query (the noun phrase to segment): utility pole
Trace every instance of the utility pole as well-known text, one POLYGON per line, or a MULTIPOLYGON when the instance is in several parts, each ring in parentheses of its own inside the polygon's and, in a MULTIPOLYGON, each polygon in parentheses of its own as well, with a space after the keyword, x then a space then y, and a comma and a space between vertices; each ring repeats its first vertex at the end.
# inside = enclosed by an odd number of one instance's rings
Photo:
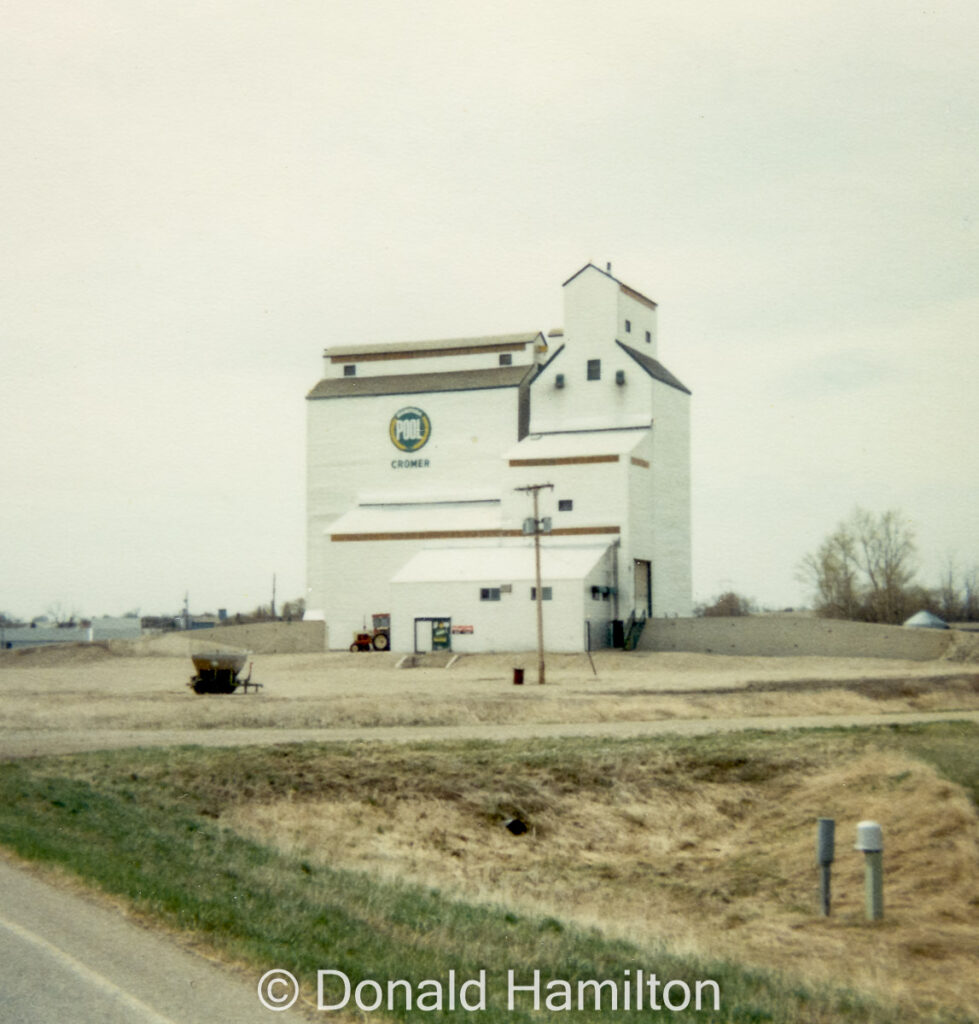
POLYGON ((549 518, 540 519, 539 514, 539 492, 544 489, 553 489, 553 484, 547 483, 516 488, 516 490, 531 493, 533 498, 533 518, 525 520, 523 532, 534 536, 535 562, 537 639, 538 661, 538 685, 545 685, 545 668, 543 646, 543 626, 540 539, 542 533, 550 533, 551 523, 549 518))
POLYGON ((275 621, 276 615, 276 574, 273 574, 272 585, 271 614, 271 618, 275 621))

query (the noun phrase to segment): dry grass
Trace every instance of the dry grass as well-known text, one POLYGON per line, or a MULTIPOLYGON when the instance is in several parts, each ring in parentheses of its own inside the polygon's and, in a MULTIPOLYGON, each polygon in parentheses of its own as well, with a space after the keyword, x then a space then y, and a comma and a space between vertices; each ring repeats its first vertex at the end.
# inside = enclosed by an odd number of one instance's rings
POLYGON ((979 894, 979 829, 974 808, 960 789, 939 778, 931 768, 904 755, 876 750, 854 755, 847 744, 809 737, 802 756, 773 752, 748 755, 717 749, 700 759, 666 745, 649 745, 647 756, 622 758, 614 744, 566 769, 516 758, 510 777, 504 760, 462 763, 467 754, 428 751, 422 757, 365 750, 341 772, 306 770, 303 784, 282 798, 258 788, 221 817, 231 827, 312 861, 417 881, 470 899, 541 912, 652 946, 663 938, 678 952, 722 957, 785 971, 800 978, 846 984, 917 1012, 930 1005, 955 1007, 979 1016, 979 894), (886 920, 874 926, 864 921, 862 858, 850 849, 855 822, 867 817, 883 823, 886 840, 886 920), (827 921, 817 914, 818 880, 814 859, 815 819, 834 816, 838 824, 833 916, 827 921), (528 822, 530 833, 515 838, 501 824, 513 814, 528 822))
POLYGON ((259 694, 201 697, 192 695, 185 685, 191 673, 190 659, 170 656, 119 657, 102 648, 85 647, 0 657, 5 729, 25 731, 159 729, 305 728, 646 721, 676 719, 979 709, 979 674, 946 662, 916 663, 853 659, 787 659, 608 652, 596 657, 597 676, 583 656, 560 656, 549 660, 548 686, 512 686, 512 668, 523 656, 489 655, 462 659, 450 669, 395 669, 397 656, 340 654, 255 656, 254 676, 265 685, 259 694))
MULTIPOLYGON (((850 748, 838 739, 795 738, 789 751, 773 736, 758 756, 721 755, 726 738, 695 759, 683 745, 649 744, 640 758, 629 745, 609 743, 572 762, 474 756, 472 748, 440 747, 423 755, 364 745, 342 772, 311 769, 286 790, 266 790, 257 776, 218 804, 227 823, 315 858, 391 877, 408 877, 480 900, 533 908, 650 944, 666 937, 677 951, 716 955, 856 987, 916 1008, 931 1001, 979 1016, 977 832, 975 812, 962 792, 910 757, 883 751, 840 759, 850 748), (849 847, 855 821, 870 817, 885 824, 888 916, 878 927, 863 922, 862 864, 849 847), (823 815, 839 822, 834 914, 828 922, 815 914, 814 820, 823 815), (500 826, 506 815, 525 816, 532 833, 514 838, 500 826)), ((890 662, 879 659, 763 658, 608 652, 595 657, 596 675, 585 657, 551 657, 547 687, 533 686, 533 658, 503 655, 463 658, 451 669, 396 670, 394 655, 308 654, 255 656, 255 676, 266 685, 259 695, 196 697, 187 690, 190 659, 168 655, 123 658, 103 648, 0 657, 4 717, 0 736, 31 730, 40 740, 61 730, 96 738, 101 730, 483 724, 623 721, 974 709, 979 707, 979 678, 970 664, 890 662), (528 668, 528 686, 512 687, 512 667, 528 668)))

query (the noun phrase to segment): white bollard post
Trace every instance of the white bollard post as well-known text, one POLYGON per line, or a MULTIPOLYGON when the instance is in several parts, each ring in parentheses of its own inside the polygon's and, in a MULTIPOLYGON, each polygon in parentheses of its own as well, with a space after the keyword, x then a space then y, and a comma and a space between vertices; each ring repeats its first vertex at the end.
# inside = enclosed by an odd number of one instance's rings
POLYGON ((866 916, 868 920, 879 920, 883 918, 883 872, 882 859, 883 843, 881 825, 872 821, 863 821, 857 824, 857 837, 855 848, 865 853, 865 890, 866 916))

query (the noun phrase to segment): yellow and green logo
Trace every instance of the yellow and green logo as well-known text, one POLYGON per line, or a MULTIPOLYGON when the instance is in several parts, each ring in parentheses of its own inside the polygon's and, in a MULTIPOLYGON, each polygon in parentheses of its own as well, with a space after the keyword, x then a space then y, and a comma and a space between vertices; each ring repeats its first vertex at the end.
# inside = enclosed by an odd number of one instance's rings
POLYGON ((423 447, 429 439, 431 432, 431 424, 426 412, 416 407, 406 407, 397 411, 390 421, 389 432, 392 443, 400 450, 406 452, 414 452, 423 447))

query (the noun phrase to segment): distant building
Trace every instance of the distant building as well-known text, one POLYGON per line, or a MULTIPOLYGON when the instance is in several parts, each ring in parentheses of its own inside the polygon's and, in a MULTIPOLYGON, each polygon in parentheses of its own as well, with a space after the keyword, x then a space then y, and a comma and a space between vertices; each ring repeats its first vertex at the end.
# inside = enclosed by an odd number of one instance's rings
POLYGON ((20 627, 7 627, 0 630, 0 645, 8 649, 45 646, 52 644, 97 642, 118 639, 135 639, 142 635, 141 623, 138 618, 104 616, 93 619, 86 625, 59 626, 51 622, 36 620, 36 625, 20 627))
POLYGON ((307 616, 326 619, 332 648, 345 647, 375 613, 389 614, 392 650, 424 651, 448 646, 457 651, 524 650, 536 647, 533 539, 523 531, 533 503, 520 486, 549 483, 554 487, 540 492, 540 519, 550 519, 551 530, 542 538, 545 645, 551 651, 579 651, 621 642, 625 623, 651 616, 691 614, 689 391, 657 359, 656 303, 590 263, 564 283, 564 328, 554 331, 425 342, 334 345, 325 350, 325 377, 309 392, 307 454, 307 616))
POLYGON ((921 610, 910 617, 903 622, 903 626, 913 628, 950 629, 949 625, 941 618, 926 610, 921 610))

